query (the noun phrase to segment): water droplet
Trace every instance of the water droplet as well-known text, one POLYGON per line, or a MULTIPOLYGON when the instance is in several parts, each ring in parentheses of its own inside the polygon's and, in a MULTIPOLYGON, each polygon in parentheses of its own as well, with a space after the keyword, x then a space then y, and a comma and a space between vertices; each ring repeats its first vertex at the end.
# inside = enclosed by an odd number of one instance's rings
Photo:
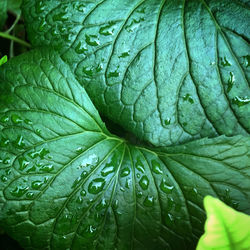
POLYGON ((34 193, 32 192, 28 192, 26 195, 26 197, 30 199, 34 197, 34 193))
POLYGON ((144 167, 139 157, 138 157, 135 165, 136 169, 142 173, 146 172, 145 171, 144 167))
POLYGON ((233 86, 235 82, 235 77, 233 73, 231 72, 230 71, 230 76, 228 81, 227 92, 228 93, 229 93, 233 86))
POLYGON ((36 129, 35 132, 39 135, 41 135, 41 129, 36 129))
POLYGON ((28 160, 24 157, 20 157, 18 160, 19 164, 19 168, 21 171, 25 169, 29 164, 31 162, 27 161, 28 160))
POLYGON ((9 117, 6 115, 5 115, 1 117, 0 122, 5 123, 9 121, 9 117))
POLYGON ((22 122, 23 121, 20 116, 19 116, 15 114, 14 113, 11 117, 11 119, 14 124, 18 124, 22 122))
POLYGON ((187 101, 192 104, 194 103, 194 101, 191 95, 189 94, 185 94, 187 95, 183 96, 183 100, 186 101, 187 101))
POLYGON ((81 204, 83 202, 83 198, 80 196, 79 196, 76 201, 77 203, 81 204))
POLYGON ((136 198, 141 198, 143 194, 141 191, 138 191, 136 195, 138 197, 136 198))
POLYGON ((40 167, 40 169, 43 173, 44 172, 48 173, 54 170, 54 166, 52 165, 44 165, 40 167))
POLYGON ((142 18, 137 19, 133 18, 131 22, 129 23, 131 24, 126 25, 125 28, 128 32, 132 32, 137 28, 139 27, 141 22, 145 20, 146 19, 142 18))
POLYGON ((94 167, 98 162, 99 160, 98 156, 95 154, 90 155, 87 159, 86 157, 82 162, 80 166, 80 168, 86 168, 86 167, 91 165, 92 166, 94 167))
POLYGON ((164 124, 167 126, 170 125, 171 121, 171 118, 168 118, 164 120, 164 124))
POLYGON ((152 207, 154 204, 154 197, 149 195, 145 198, 145 199, 143 203, 144 205, 144 206, 148 207, 152 207))
POLYGON ((85 189, 81 190, 80 195, 84 197, 85 195, 86 197, 86 193, 87 194, 85 190, 83 190, 85 189))
POLYGON ((192 188, 191 190, 191 194, 195 196, 199 195, 198 194, 198 190, 196 188, 192 188))
POLYGON ((166 210, 168 211, 172 210, 174 203, 174 201, 172 197, 168 197, 167 202, 167 206, 166 210))
POLYGON ((7 147, 10 142, 8 139, 2 138, 0 141, 0 147, 7 147))
POLYGON ((54 36, 54 37, 59 35, 59 33, 57 29, 55 28, 56 29, 52 29, 51 32, 52 36, 54 36))
POLYGON ((1 178, 2 183, 3 182, 7 182, 8 178, 6 176, 2 175, 1 178))
POLYGON ((37 3, 36 1, 35 7, 37 15, 38 14, 42 13, 44 11, 45 7, 43 3, 43 1, 38 1, 37 3))
POLYGON ((96 211, 100 211, 106 208, 107 208, 108 204, 106 200, 106 199, 103 198, 96 206, 96 208, 95 206, 96 211))
POLYGON ((139 184, 143 190, 149 189, 148 188, 149 184, 149 180, 147 176, 144 175, 141 179, 140 178, 139 184))
POLYGON ((82 72, 88 76, 92 77, 93 76, 95 71, 93 66, 86 66, 88 67, 83 67, 82 71, 84 71, 82 72))
POLYGON ((244 63, 243 64, 247 69, 250 64, 250 55, 245 55, 247 56, 243 56, 244 63))
POLYGON ((120 187, 120 191, 124 192, 126 190, 122 187, 120 187))
POLYGON ((128 190, 130 188, 131 184, 131 179, 127 179, 126 182, 125 186, 128 190))
POLYGON ((82 147, 78 147, 76 150, 77 153, 79 153, 83 152, 84 149, 82 147))
POLYGON ((72 188, 76 188, 79 183, 81 182, 82 178, 80 175, 74 182, 71 187, 72 188))
POLYGON ((114 70, 116 71, 110 71, 108 74, 108 78, 115 77, 119 77, 120 76, 120 72, 119 74, 118 69, 114 70))
POLYGON ((152 167, 152 171, 157 174, 162 174, 163 172, 161 168, 161 166, 159 162, 155 160, 153 160, 151 161, 152 167))
POLYGON ((125 177, 129 175, 130 173, 130 169, 127 167, 125 167, 121 172, 121 177, 125 177))
POLYGON ((138 13, 145 14, 145 9, 147 8, 143 7, 135 11, 138 13))
POLYGON ((44 183, 43 181, 37 180, 38 181, 33 181, 31 185, 32 188, 36 190, 39 190, 42 186, 44 183))
POLYGON ((62 21, 63 22, 68 20, 68 17, 65 15, 68 13, 64 12, 62 12, 53 16, 53 21, 62 21))
POLYGON ((113 208, 116 209, 118 208, 119 203, 120 202, 116 199, 113 204, 113 208))
POLYGON ((75 9, 80 12, 84 13, 86 9, 86 8, 85 4, 77 3, 75 3, 74 6, 75 9))
POLYGON ((21 136, 18 136, 15 142, 14 141, 14 145, 18 148, 21 149, 25 148, 25 144, 23 136, 19 135, 21 136))
POLYGON ((91 225, 90 225, 85 229, 84 236, 86 238, 91 238, 95 236, 97 228, 91 225))
POLYGON ((3 160, 3 164, 8 165, 12 162, 11 161, 9 157, 7 157, 3 160))
POLYGON ((105 177, 110 174, 114 172, 115 171, 115 167, 113 166, 108 165, 106 166, 105 166, 101 173, 102 176, 105 177))
POLYGON ((231 62, 230 64, 229 59, 228 61, 226 57, 222 58, 221 59, 221 64, 223 67, 227 67, 231 66, 231 62))
POLYGON ((27 119, 25 119, 24 122, 28 125, 32 125, 33 124, 31 120, 27 119))
POLYGON ((98 36, 94 35, 85 35, 85 40, 88 45, 92 46, 96 46, 100 45, 100 40, 99 42, 98 36))
POLYGON ((103 190, 105 184, 105 180, 102 178, 98 178, 93 180, 92 180, 89 185, 88 188, 89 193, 93 194, 97 194, 103 190))
POLYGON ((105 36, 109 36, 114 34, 114 32, 115 28, 113 26, 117 23, 113 21, 112 21, 110 22, 106 25, 100 28, 99 31, 100 34, 105 36))
POLYGON ((136 176, 138 178, 142 177, 141 176, 141 174, 137 173, 136 176))
POLYGON ((85 51, 89 51, 88 50, 85 43, 83 43, 80 41, 79 41, 75 48, 76 53, 81 54, 87 52, 85 51))
POLYGON ((15 187, 12 191, 9 192, 14 196, 16 197, 20 197, 22 196, 28 191, 29 187, 25 186, 17 186, 19 187, 15 187))
POLYGON ((241 107, 249 103, 250 103, 250 98, 246 97, 241 97, 237 96, 232 99, 232 103, 238 105, 236 106, 241 107))
POLYGON ((174 218, 172 214, 168 213, 165 220, 166 225, 172 225, 174 221, 174 218))
POLYGON ((124 52, 118 57, 121 58, 125 58, 129 56, 130 56, 129 50, 128 52, 124 52))
POLYGON ((168 185, 166 180, 164 179, 163 179, 160 185, 160 189, 167 194, 169 194, 173 191, 174 187, 175 186, 172 186, 168 185))
POLYGON ((46 155, 50 153, 50 151, 48 149, 44 148, 40 149, 39 151, 29 152, 28 155, 30 157, 33 159, 38 158, 36 157, 41 157, 39 158, 44 159, 46 155))

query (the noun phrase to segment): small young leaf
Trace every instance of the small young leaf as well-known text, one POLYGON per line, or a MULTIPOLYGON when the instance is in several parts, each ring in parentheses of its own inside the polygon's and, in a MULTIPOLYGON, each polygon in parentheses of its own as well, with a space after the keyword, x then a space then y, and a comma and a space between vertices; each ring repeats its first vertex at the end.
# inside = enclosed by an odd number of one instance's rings
POLYGON ((7 59, 7 55, 6 55, 1 58, 0 59, 0 66, 7 62, 8 58, 7 59))
POLYGON ((250 249, 250 216, 240 212, 238 212, 226 205, 218 199, 214 198, 210 196, 206 196, 204 200, 204 206, 207 213, 207 219, 205 225, 205 232, 199 241, 197 246, 197 250, 246 250, 250 249))

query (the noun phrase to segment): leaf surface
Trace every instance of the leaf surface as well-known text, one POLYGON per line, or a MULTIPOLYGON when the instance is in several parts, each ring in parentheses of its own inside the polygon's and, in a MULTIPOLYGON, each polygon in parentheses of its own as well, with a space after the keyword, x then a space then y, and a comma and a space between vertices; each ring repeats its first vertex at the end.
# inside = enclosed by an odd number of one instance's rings
POLYGON ((101 114, 106 116, 114 122, 118 123, 141 139, 158 146, 179 144, 198 138, 207 137, 213 137, 224 134, 230 136, 239 134, 246 135, 250 132, 250 111, 249 66, 250 52, 249 41, 250 37, 249 30, 250 10, 249 1, 223 0, 160 1, 150 0, 145 1, 138 0, 60 1, 53 1, 43 0, 38 2, 25 0, 23 9, 29 36, 34 46, 48 45, 53 46, 63 55, 63 59, 69 64, 80 82, 84 87, 101 114))
POLYGON ((1 66, 0 77, 0 226, 26 249, 183 249, 193 249, 202 232, 205 219, 205 213, 202 207, 203 197, 208 194, 219 198, 242 212, 250 214, 250 175, 249 156, 250 138, 239 136, 229 138, 224 136, 213 139, 202 139, 179 146, 163 148, 157 151, 133 145, 110 134, 103 123, 85 91, 76 80, 67 64, 61 59, 57 53, 50 50, 35 50, 13 59, 1 66))

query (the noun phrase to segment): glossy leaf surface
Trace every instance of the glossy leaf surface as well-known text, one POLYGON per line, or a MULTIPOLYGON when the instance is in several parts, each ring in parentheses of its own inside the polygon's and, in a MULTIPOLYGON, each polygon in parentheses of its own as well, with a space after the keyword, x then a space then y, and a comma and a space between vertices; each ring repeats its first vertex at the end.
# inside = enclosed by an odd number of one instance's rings
POLYGON ((250 213, 250 173, 249 158, 250 138, 239 136, 229 138, 224 136, 213 139, 202 139, 179 146, 163 148, 159 151, 130 144, 112 135, 107 131, 89 97, 72 74, 69 66, 52 50, 35 50, 13 59, 1 66, 0 77, 0 226, 26 249, 193 249, 203 230, 205 213, 202 207, 203 197, 208 194, 218 197, 230 205, 245 213, 250 213))
POLYGON ((206 0, 175 1, 135 0, 63 1, 59 0, 51 1, 47 0, 37 1, 25 0, 23 7, 29 37, 34 46, 49 45, 60 51, 64 59, 70 66, 100 112, 113 121, 118 123, 141 139, 158 146, 173 145, 208 136, 213 137, 224 134, 230 136, 239 134, 246 135, 250 132, 250 117, 249 60, 250 56, 249 37, 249 22, 250 18, 249 1, 237 0, 206 0))

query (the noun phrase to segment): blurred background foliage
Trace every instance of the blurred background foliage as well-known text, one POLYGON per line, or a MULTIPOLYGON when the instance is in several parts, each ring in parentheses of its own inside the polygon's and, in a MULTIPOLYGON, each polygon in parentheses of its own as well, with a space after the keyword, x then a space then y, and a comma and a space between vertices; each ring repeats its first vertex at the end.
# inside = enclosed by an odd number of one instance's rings
POLYGON ((22 0, 0 0, 0 58, 7 55, 8 59, 29 50, 30 46, 26 39, 26 35, 23 20, 21 14, 20 6, 22 0))
MULTIPOLYGON (((21 2, 23 0, 0 0, 0 62, 4 63, 6 60, 6 55, 8 59, 15 56, 20 54, 29 50, 30 46, 28 42, 27 42, 25 30, 20 8, 21 2)), ((0 250, 20 250, 22 249, 17 242, 12 239, 0 228, 0 250)))

